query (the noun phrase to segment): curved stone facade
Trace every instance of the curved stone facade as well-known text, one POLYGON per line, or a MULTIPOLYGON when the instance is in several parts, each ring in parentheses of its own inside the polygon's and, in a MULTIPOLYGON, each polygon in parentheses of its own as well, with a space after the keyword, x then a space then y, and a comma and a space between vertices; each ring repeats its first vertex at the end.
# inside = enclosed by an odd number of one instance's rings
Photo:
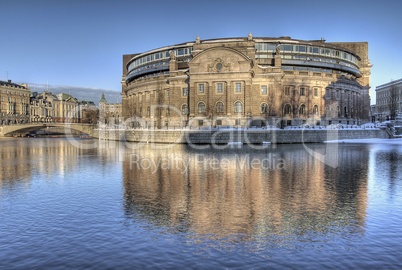
POLYGON ((281 125, 299 125, 305 123, 322 125, 335 123, 358 124, 368 120, 370 103, 369 91, 370 65, 368 58, 368 42, 334 43, 327 43, 323 40, 307 41, 292 39, 288 37, 274 38, 254 38, 250 35, 243 38, 226 38, 201 41, 198 37, 195 42, 184 43, 153 50, 143 53, 123 56, 122 101, 123 117, 132 119, 131 126, 164 127, 203 126, 258 126, 270 124, 281 125))

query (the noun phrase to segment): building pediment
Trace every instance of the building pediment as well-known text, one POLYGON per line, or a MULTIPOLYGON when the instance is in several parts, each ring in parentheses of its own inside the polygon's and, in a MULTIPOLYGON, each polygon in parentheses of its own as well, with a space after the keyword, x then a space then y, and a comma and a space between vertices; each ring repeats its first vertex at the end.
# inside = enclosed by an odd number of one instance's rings
POLYGON ((216 73, 239 72, 249 72, 252 67, 252 60, 246 55, 241 52, 231 48, 221 47, 214 47, 205 50, 196 55, 189 63, 190 73, 216 73))

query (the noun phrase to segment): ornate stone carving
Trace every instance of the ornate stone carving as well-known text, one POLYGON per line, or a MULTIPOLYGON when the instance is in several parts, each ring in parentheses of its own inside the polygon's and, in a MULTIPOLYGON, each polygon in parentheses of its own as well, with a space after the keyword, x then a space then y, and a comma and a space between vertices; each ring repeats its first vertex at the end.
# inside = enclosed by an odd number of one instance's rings
POLYGON ((226 71, 230 71, 230 64, 225 64, 222 60, 221 58, 217 58, 213 63, 208 65, 208 72, 217 72, 226 71))

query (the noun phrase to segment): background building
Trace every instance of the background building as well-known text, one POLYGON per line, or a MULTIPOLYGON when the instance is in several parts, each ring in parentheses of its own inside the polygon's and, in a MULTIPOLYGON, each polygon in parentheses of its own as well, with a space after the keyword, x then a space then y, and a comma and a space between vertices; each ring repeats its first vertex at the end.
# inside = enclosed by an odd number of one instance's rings
POLYGON ((254 38, 250 33, 248 37, 215 39, 202 41, 197 37, 196 41, 184 43, 153 50, 139 54, 123 55, 122 100, 122 113, 125 118, 132 118, 140 125, 163 127, 167 126, 240 125, 253 125, 258 126, 280 121, 282 126, 307 123, 316 124, 330 124, 334 123, 357 124, 369 121, 370 101, 370 62, 368 58, 368 42, 326 43, 324 39, 308 41, 296 40, 289 37, 271 38, 254 38))
POLYGON ((25 123, 29 123, 29 100, 31 92, 30 91, 26 84, 16 84, 11 82, 11 80, 6 81, 0 81, 0 124, 3 125, 25 123))
POLYGON ((91 101, 79 101, 75 98, 68 94, 62 93, 55 95, 50 92, 44 92, 41 94, 36 93, 38 92, 33 92, 30 101, 30 120, 32 123, 39 122, 57 122, 62 123, 66 122, 73 123, 80 123, 85 116, 85 111, 96 109, 96 105, 91 101))
POLYGON ((119 123, 119 120, 122 116, 122 103, 107 103, 107 101, 103 93, 102 96, 99 102, 99 118, 101 123, 110 124, 115 124, 119 123))
POLYGON ((398 79, 400 80, 393 81, 389 83, 381 85, 376 87, 376 106, 377 118, 379 121, 390 120, 395 120, 398 114, 402 113, 402 79, 398 79))

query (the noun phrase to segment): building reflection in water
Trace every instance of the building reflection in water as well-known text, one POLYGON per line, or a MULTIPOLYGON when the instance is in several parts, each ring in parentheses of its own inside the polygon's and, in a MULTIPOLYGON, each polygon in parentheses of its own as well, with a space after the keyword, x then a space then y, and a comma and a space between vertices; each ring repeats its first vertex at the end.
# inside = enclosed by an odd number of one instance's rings
MULTIPOLYGON (((310 237, 315 238, 321 234, 364 233, 368 191, 368 167, 370 150, 368 146, 339 146, 339 167, 333 168, 325 165, 308 154, 302 145, 279 145, 263 150, 255 150, 247 146, 239 148, 195 150, 185 145, 177 145, 163 149, 153 149, 151 144, 134 150, 119 142, 101 142, 98 148, 85 150, 76 147, 63 139, 35 139, 29 140, 2 139, 0 149, 0 159, 2 166, 0 173, 0 197, 3 193, 29 188, 33 179, 50 181, 67 179, 77 171, 83 172, 95 162, 106 171, 112 166, 119 166, 122 162, 123 206, 127 220, 140 219, 151 227, 208 239, 213 238, 224 239, 233 237, 247 239, 266 237, 274 240, 278 237, 290 239, 295 236, 310 237)), ((325 153, 325 144, 308 145, 316 151, 325 153)), ((399 170, 393 167, 388 172, 395 175, 399 170)), ((375 163, 381 162, 376 157, 370 159, 375 163)), ((389 157, 399 161, 397 157, 389 157)))
MULTIPOLYGON (((53 181, 56 177, 60 179, 67 179, 79 169, 86 166, 91 166, 91 162, 99 162, 103 164, 106 169, 111 162, 118 162, 122 160, 121 154, 125 152, 114 142, 109 143, 105 142, 101 143, 98 148, 90 149, 85 149, 77 147, 72 144, 65 138, 33 138, 27 139, 3 138, 0 142, 0 160, 1 164, 0 177, 0 194, 6 191, 19 190, 29 188, 33 179, 37 178, 46 181, 53 181)), ((82 143, 91 143, 91 140, 85 140, 75 139, 82 143)))
MULTIPOLYGON (((199 237, 214 238, 241 237, 245 239, 259 236, 274 238, 278 236, 309 235, 349 232, 363 233, 367 207, 368 149, 339 148, 339 167, 333 168, 325 165, 308 154, 302 145, 280 145, 263 150, 255 150, 245 145, 239 149, 213 150, 194 150, 184 145, 177 145, 164 150, 157 150, 147 146, 125 154, 123 164, 123 181, 125 193, 125 210, 128 218, 148 220, 151 226, 157 225, 172 231, 188 232, 199 237)), ((309 145, 316 151, 325 153, 325 145, 309 145)))

